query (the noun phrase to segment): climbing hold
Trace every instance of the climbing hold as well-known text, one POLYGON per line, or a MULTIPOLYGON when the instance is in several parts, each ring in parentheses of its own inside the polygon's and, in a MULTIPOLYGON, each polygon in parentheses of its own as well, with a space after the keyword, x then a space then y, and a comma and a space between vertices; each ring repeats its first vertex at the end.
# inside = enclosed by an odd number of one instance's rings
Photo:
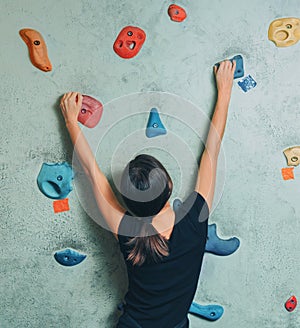
POLYGON ((141 48, 146 38, 146 34, 145 33, 141 28, 132 26, 128 26, 123 28, 117 37, 115 42, 114 43, 113 48, 116 53, 117 54, 121 57, 127 59, 131 58, 137 55, 141 48))
POLYGON ((248 92, 249 90, 254 88, 257 84, 255 80, 250 76, 252 75, 249 75, 247 76, 242 80, 238 82, 238 84, 244 92, 248 92))
POLYGON ((55 213, 61 213, 59 212, 69 211, 70 208, 69 207, 68 198, 64 198, 66 199, 57 200, 53 201, 53 208, 55 213))
MULTIPOLYGON (((232 62, 234 61, 236 62, 236 66, 234 74, 234 79, 243 77, 244 76, 244 72, 243 57, 241 55, 237 55, 230 59, 228 59, 232 62)), ((219 67, 220 63, 218 63, 214 65, 218 67, 219 67)))
POLYGON ((38 31, 31 29, 26 28, 20 30, 19 33, 21 37, 28 47, 30 59, 33 65, 39 69, 43 71, 50 71, 52 70, 52 66, 48 56, 46 44, 42 36, 38 31))
MULTIPOLYGON (((223 256, 227 256, 233 253, 239 248, 240 244, 240 242, 238 238, 234 237, 227 240, 224 240, 218 237, 216 229, 217 229, 216 224, 210 224, 212 225, 208 225, 208 231, 207 240, 205 248, 205 252, 214 253, 212 254, 223 256)), ((173 209, 176 213, 182 204, 181 199, 180 201, 177 197, 173 202, 173 209)))
POLYGON ((299 41, 300 37, 300 19, 298 18, 288 17, 290 18, 280 18, 275 20, 270 24, 268 32, 268 36, 269 40, 273 41, 277 47, 285 47, 290 46, 295 44, 299 41))
POLYGON ((99 122, 101 118, 103 111, 103 105, 97 100, 89 96, 83 94, 83 98, 81 110, 79 113, 78 117, 78 121, 84 125, 90 128, 94 128, 99 122))
POLYGON ((177 198, 177 200, 176 198, 173 202, 173 208, 174 212, 177 212, 179 208, 182 204, 182 201, 181 200, 177 198))
POLYGON ((297 300, 295 296, 292 296, 286 301, 285 306, 286 310, 289 312, 295 311, 293 310, 296 308, 297 304, 297 300))
POLYGON ((229 255, 235 252, 239 247, 240 243, 239 239, 235 237, 225 240, 218 237, 216 229, 217 229, 216 224, 210 224, 212 225, 208 225, 208 233, 207 240, 205 248, 205 251, 216 255, 225 256, 229 255))
POLYGON ((296 147, 291 147, 284 150, 283 152, 285 156, 287 161, 287 165, 290 166, 298 166, 300 162, 300 146, 294 146, 296 147))
POLYGON ((204 306, 199 304, 195 302, 192 302, 191 307, 190 305, 189 313, 199 316, 211 321, 215 321, 222 317, 223 313, 224 313, 224 309, 222 306, 218 305, 208 305, 204 306))
POLYGON ((56 252, 54 255, 55 260, 60 264, 64 266, 73 266, 77 265, 83 261, 87 256, 84 254, 78 252, 78 251, 68 248, 67 249, 56 252))
POLYGON ((168 9, 168 14, 170 17, 170 18, 172 21, 181 22, 185 20, 187 16, 185 9, 177 5, 173 4, 171 4, 168 9))
POLYGON ((120 311, 124 311, 125 307, 125 304, 126 303, 122 302, 117 305, 117 309, 120 311))
POLYGON ((149 138, 155 137, 161 135, 163 135, 167 133, 167 131, 162 122, 161 121, 159 114, 156 108, 152 108, 150 112, 149 118, 147 124, 146 132, 146 136, 149 138))
POLYGON ((68 163, 64 162, 62 163, 43 163, 42 167, 37 178, 37 183, 40 190, 44 195, 50 198, 55 199, 64 199, 70 192, 72 190, 71 181, 74 177, 74 174, 71 166, 68 163))
POLYGON ((294 171, 293 173, 294 168, 293 167, 291 168, 283 168, 281 169, 282 173, 282 176, 284 180, 289 180, 294 179, 294 171))

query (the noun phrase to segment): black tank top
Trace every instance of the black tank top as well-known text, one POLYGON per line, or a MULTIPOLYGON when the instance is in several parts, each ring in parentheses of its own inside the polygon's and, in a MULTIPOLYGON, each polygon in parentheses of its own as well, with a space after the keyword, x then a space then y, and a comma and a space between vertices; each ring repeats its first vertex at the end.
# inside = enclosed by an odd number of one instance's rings
POLYGON ((126 244, 138 229, 139 221, 126 212, 121 221, 119 230, 123 235, 126 230, 126 236, 118 234, 120 248, 126 262, 128 277, 128 291, 125 297, 125 308, 128 314, 134 318, 143 328, 152 328, 154 327, 165 328, 173 327, 184 319, 187 314, 194 297, 196 291, 206 243, 209 212, 207 204, 202 196, 194 191, 180 207, 176 212, 174 227, 168 242, 169 248, 169 255, 163 258, 159 263, 152 262, 147 262, 140 266, 133 266, 131 262, 126 260, 130 249, 126 244))

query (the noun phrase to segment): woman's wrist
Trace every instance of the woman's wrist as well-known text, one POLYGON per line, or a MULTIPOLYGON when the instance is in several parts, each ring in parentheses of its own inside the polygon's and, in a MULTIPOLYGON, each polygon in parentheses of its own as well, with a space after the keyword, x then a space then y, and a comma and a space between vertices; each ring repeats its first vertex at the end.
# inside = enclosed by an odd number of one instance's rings
POLYGON ((79 127, 78 122, 79 121, 65 121, 66 126, 69 130, 70 127, 75 127, 73 126, 78 127, 79 127))
POLYGON ((229 92, 218 92, 218 94, 217 101, 222 103, 226 103, 229 104, 231 96, 231 91, 229 92))

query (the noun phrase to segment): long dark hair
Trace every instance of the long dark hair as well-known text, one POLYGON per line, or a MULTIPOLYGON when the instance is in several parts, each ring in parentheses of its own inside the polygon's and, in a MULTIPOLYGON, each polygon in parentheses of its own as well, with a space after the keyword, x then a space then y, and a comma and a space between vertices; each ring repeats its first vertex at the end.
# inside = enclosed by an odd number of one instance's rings
POLYGON ((131 248, 127 259, 131 261, 134 265, 141 265, 146 261, 152 261, 157 262, 163 257, 169 255, 168 243, 166 239, 158 233, 152 224, 152 218, 162 210, 168 200, 172 192, 173 183, 168 173, 162 164, 154 157, 150 155, 141 154, 128 163, 124 170, 121 180, 121 194, 128 211, 135 217, 143 221, 142 223, 139 235, 134 237, 129 240, 128 244, 131 248))

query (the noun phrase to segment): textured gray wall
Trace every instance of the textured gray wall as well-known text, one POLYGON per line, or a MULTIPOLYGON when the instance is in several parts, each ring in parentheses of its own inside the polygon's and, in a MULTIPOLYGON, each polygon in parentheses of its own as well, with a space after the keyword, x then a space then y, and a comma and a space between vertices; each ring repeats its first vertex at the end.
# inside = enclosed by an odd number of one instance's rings
MULTIPOLYGON (((126 290, 126 272, 115 239, 86 215, 75 191, 69 194, 70 211, 59 214, 53 214, 52 201, 41 194, 36 185, 36 178, 43 162, 72 161, 72 148, 59 113, 58 100, 64 92, 72 90, 95 96, 105 104, 119 97, 141 91, 161 91, 175 94, 195 104, 207 115, 211 115, 215 93, 212 75, 212 64, 239 53, 244 56, 246 73, 251 74, 258 83, 256 88, 244 94, 235 82, 224 141, 224 152, 226 160, 225 180, 221 187, 223 194, 211 217, 211 222, 217 222, 219 234, 224 238, 236 235, 241 239, 241 247, 235 254, 224 258, 206 254, 195 300, 202 304, 216 303, 224 306, 226 312, 218 322, 211 323, 191 316, 191 327, 295 328, 300 326, 299 308, 289 314, 284 308, 284 303, 292 294, 300 295, 299 261, 299 239, 300 217, 299 198, 300 177, 299 168, 295 168, 295 181, 283 181, 279 170, 286 165, 282 150, 289 146, 300 144, 299 132, 300 98, 299 65, 300 43, 288 48, 277 48, 267 37, 268 26, 275 18, 292 16, 300 18, 299 1, 240 1, 181 1, 188 13, 188 19, 180 24, 171 22, 167 15, 168 1, 108 1, 100 0, 74 1, 0 0, 0 29, 1 41, 0 64, 2 116, 1 122, 0 169, 1 230, 0 303, 0 327, 114 327, 118 315, 116 308, 126 290), (140 54, 132 60, 123 60, 113 53, 112 45, 119 31, 126 25, 138 25, 146 31, 147 39, 140 54), (44 73, 30 64, 26 45, 17 33, 24 27, 34 28, 44 36, 53 68, 52 72, 44 73), (67 246, 88 254, 87 260, 72 268, 60 266, 53 258, 54 252, 67 246)), ((109 171, 111 154, 103 152, 99 162, 105 171, 109 171)), ((111 142, 117 144, 127 130, 124 126, 113 133, 111 142)), ((175 195, 183 198, 192 185, 192 181, 183 181, 186 189, 175 195)), ((167 162, 177 183, 179 179, 173 163, 167 162)), ((107 109, 102 120, 112 119, 107 109)), ((195 156, 200 156, 196 146, 191 146, 195 156)), ((192 116, 182 108, 182 117, 192 116)), ((184 129, 179 132, 184 139, 184 129)))

